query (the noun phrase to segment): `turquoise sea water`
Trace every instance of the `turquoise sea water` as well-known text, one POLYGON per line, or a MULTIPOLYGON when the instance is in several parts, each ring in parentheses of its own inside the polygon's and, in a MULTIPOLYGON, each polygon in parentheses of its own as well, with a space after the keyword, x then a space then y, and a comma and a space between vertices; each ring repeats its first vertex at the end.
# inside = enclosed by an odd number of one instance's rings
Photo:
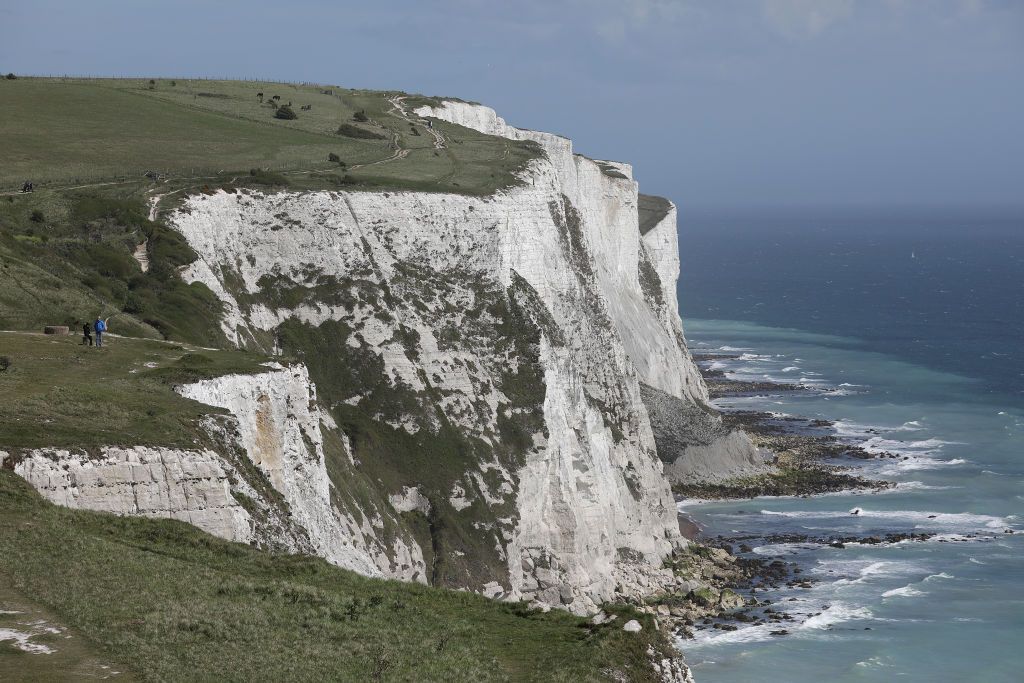
POLYGON ((928 531, 939 534, 928 541, 840 548, 811 544, 755 544, 756 554, 796 561, 817 583, 811 589, 788 589, 764 595, 795 617, 784 637, 769 634, 781 626, 743 626, 735 632, 708 631, 680 644, 700 683, 760 681, 1024 681, 1024 533, 1006 534, 1007 529, 1024 532, 1024 396, 1021 392, 1020 303, 996 292, 1020 292, 1024 224, 1004 216, 992 224, 976 219, 970 247, 950 226, 929 229, 929 216, 887 218, 878 214, 853 218, 767 214, 739 221, 710 215, 682 221, 683 274, 679 294, 692 350, 742 354, 719 367, 737 376, 815 383, 829 391, 723 401, 722 408, 757 409, 836 420, 840 436, 901 458, 850 462, 868 475, 899 482, 898 488, 882 493, 710 503, 682 500, 681 507, 711 535, 802 533, 816 536, 928 531), (879 254, 898 254, 901 260, 960 259, 961 266, 944 271, 935 267, 882 268, 879 254), (825 227, 842 223, 841 246, 825 227), (788 272, 802 284, 798 288, 783 276, 788 272), (729 279, 738 262, 745 271, 729 279), (919 279, 941 277, 926 287, 919 279), (907 250, 909 243, 928 245, 907 250))

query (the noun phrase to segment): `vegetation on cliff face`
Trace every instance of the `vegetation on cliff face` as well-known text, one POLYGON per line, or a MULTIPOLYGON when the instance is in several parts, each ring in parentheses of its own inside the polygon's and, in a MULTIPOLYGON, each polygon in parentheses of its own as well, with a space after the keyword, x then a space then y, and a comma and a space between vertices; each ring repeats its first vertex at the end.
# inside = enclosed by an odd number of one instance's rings
MULTIPOLYGON (((499 283, 487 281, 472 273, 437 272, 425 264, 403 264, 395 278, 385 286, 361 279, 342 289, 348 298, 331 297, 332 304, 347 307, 353 317, 357 305, 391 322, 410 362, 416 362, 421 351, 417 324, 441 332, 439 345, 456 359, 470 357, 495 366, 483 368, 505 400, 498 413, 496 429, 486 426, 491 411, 482 395, 463 412, 445 404, 446 392, 422 372, 420 390, 388 374, 380 354, 365 347, 353 326, 344 321, 328 321, 316 327, 289 318, 275 332, 281 349, 306 363, 324 405, 349 439, 358 470, 380 490, 398 493, 406 487, 418 487, 431 504, 429 514, 419 511, 403 513, 403 520, 423 550, 432 585, 455 587, 482 586, 491 581, 507 584, 507 565, 501 551, 517 517, 514 485, 486 463, 495 463, 509 473, 523 466, 527 450, 533 447, 534 435, 543 433, 544 378, 539 365, 540 331, 546 309, 538 305, 535 292, 520 278, 506 291, 499 283), (450 499, 457 488, 470 493, 465 507, 455 508, 450 499)), ((306 302, 315 290, 309 287, 299 300, 306 302)))
POLYGON ((222 305, 205 286, 185 284, 177 270, 197 257, 182 236, 160 223, 149 220, 141 191, 120 189, 41 192, 0 198, 0 329, 41 329, 43 325, 63 324, 80 331, 82 323, 109 316, 111 331, 133 336, 175 339, 218 347, 225 342, 215 322, 222 305), (145 273, 132 254, 142 245, 149 264, 145 273))
MULTIPOLYGON (((671 649, 650 618, 624 607, 608 608, 619 618, 601 626, 557 610, 544 614, 519 604, 498 603, 476 595, 362 577, 311 557, 271 554, 211 537, 178 521, 131 518, 59 508, 43 501, 25 482, 8 470, 0 470, 0 571, 6 593, 43 606, 61 624, 80 632, 98 655, 143 680, 180 681, 202 679, 228 681, 273 680, 510 681, 657 681, 646 653, 650 646, 662 657, 671 649), (645 627, 640 633, 623 632, 622 623, 637 618, 645 627)), ((3 646, 0 650, 0 671, 24 671, 25 657, 41 657, 3 646)), ((43 669, 41 680, 60 673, 43 669)))

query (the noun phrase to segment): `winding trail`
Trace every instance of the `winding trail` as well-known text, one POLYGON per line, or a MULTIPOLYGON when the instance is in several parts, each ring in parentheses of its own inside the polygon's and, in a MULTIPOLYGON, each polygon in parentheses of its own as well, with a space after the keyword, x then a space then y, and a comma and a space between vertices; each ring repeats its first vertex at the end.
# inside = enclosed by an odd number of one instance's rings
MULTIPOLYGON (((412 125, 421 124, 433 138, 435 150, 445 150, 449 147, 445 136, 439 131, 428 125, 424 125, 426 119, 409 114, 404 105, 405 96, 395 96, 387 98, 395 115, 412 125)), ((414 150, 401 147, 399 133, 393 133, 390 145, 393 151, 390 156, 374 161, 348 166, 349 171, 387 163, 405 158, 414 150)), ((70 190, 140 183, 138 179, 127 179, 74 185, 48 184, 40 189, 51 190, 70 190)), ((155 220, 159 201, 164 197, 183 190, 179 189, 168 193, 154 195, 150 200, 149 220, 155 220)), ((168 176, 161 182, 166 183, 172 180, 185 181, 216 180, 221 176, 180 176, 172 178, 168 176)), ((325 169, 297 169, 280 172, 286 175, 297 175, 320 172, 325 169)), ((0 192, 0 196, 16 195, 23 194, 19 189, 5 192, 0 192)), ((506 147, 505 156, 509 153, 506 147)))

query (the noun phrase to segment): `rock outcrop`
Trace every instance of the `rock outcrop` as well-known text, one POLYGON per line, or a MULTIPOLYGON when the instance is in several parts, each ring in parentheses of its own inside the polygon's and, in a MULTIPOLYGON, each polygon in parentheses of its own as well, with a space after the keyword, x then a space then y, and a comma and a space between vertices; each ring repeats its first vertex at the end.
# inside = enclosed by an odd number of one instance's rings
POLYGON ((14 463, 14 471, 28 481, 48 500, 62 506, 128 515, 170 518, 188 522, 216 536, 242 542, 251 542, 257 534, 253 517, 236 499, 233 490, 250 495, 252 491, 229 463, 214 451, 140 447, 130 448, 106 447, 97 455, 60 449, 38 449, 25 454, 14 463))
MULTIPOLYGON (((382 576, 425 582, 425 570, 420 549, 414 540, 384 534, 384 516, 392 514, 388 506, 360 506, 333 485, 329 477, 324 447, 323 420, 307 370, 302 364, 287 367, 278 365, 268 372, 250 375, 229 375, 182 386, 177 390, 185 397, 230 411, 233 418, 234 438, 249 460, 270 483, 292 523, 305 533, 310 551, 337 565, 371 576, 382 576)), ((342 457, 352 459, 343 435, 338 435, 342 457)))

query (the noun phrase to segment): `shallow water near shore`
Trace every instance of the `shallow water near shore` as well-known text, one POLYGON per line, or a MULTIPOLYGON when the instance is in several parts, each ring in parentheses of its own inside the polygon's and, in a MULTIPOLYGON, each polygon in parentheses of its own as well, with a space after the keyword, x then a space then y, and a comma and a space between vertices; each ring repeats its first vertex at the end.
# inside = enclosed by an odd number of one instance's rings
MULTIPOLYGON (((825 302, 842 298, 821 281, 822 294, 801 293, 806 305, 772 316, 785 302, 760 306, 749 316, 751 302, 736 288, 756 286, 756 274, 744 276, 741 283, 717 283, 713 305, 685 304, 712 286, 713 267, 693 263, 687 275, 686 244, 695 238, 683 229, 684 275, 680 289, 687 335, 693 352, 728 354, 714 365, 736 379, 798 382, 820 390, 778 393, 768 397, 720 399, 723 409, 760 410, 834 420, 836 434, 873 452, 898 456, 848 461, 862 475, 899 482, 896 488, 882 492, 716 502, 680 501, 680 506, 708 535, 730 537, 799 534, 817 537, 931 532, 932 539, 884 545, 781 543, 751 538, 752 554, 798 563, 802 577, 816 580, 810 588, 784 588, 755 594, 794 618, 786 623, 757 626, 740 624, 737 631, 707 630, 679 643, 699 683, 761 681, 1019 681, 1024 667, 1024 424, 1024 404, 1016 380, 1021 368, 1019 355, 1004 358, 1005 377, 975 356, 958 369, 933 347, 947 346, 962 354, 989 348, 970 320, 952 321, 926 345, 899 345, 897 338, 923 338, 939 328, 915 329, 912 315, 886 339, 883 324, 858 337, 845 333, 859 317, 867 331, 873 301, 864 300, 865 310, 831 310, 825 302), (765 319, 797 324, 805 310, 807 331, 766 325, 765 319), (760 323, 707 319, 709 314, 757 319, 760 323), (827 316, 844 317, 844 324, 830 325, 827 316)), ((801 242, 800 258, 815 257, 799 226, 781 237, 757 237, 786 252, 788 238, 801 242)), ((1014 311, 978 302, 974 312, 990 328, 1014 311)), ((707 251, 740 243, 737 233, 724 230, 704 236, 707 251)), ((771 302, 773 274, 756 290, 759 300, 771 302)), ((942 255, 942 239, 933 235, 926 254, 942 255)), ((856 278, 837 278, 833 286, 855 288, 856 278)), ((982 262, 967 269, 974 275, 987 270, 982 262)), ((893 277, 895 291, 912 292, 893 277)), ((886 300, 887 316, 900 304, 886 300)), ((777 270, 789 267, 784 259, 771 265, 777 270)), ((1022 321, 1008 318, 1004 327, 1012 328, 1022 321)), ((951 252, 961 243, 959 238, 946 244, 951 252)), ((920 276, 911 268, 904 278, 920 276)))

